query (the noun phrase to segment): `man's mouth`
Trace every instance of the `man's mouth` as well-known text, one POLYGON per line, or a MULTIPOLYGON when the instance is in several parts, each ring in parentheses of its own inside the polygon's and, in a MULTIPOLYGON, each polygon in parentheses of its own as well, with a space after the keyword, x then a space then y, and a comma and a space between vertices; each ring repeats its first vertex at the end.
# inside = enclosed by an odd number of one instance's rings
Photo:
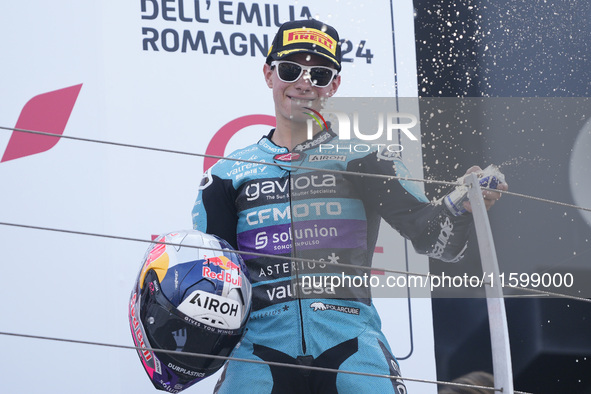
POLYGON ((287 97, 294 102, 299 105, 311 105, 313 101, 313 99, 311 98, 305 98, 290 96, 288 95, 287 97))

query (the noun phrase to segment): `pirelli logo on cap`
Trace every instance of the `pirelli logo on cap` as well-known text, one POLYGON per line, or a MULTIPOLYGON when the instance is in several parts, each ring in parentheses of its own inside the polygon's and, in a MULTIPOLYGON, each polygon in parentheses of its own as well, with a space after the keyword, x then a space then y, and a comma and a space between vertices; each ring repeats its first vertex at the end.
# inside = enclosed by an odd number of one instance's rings
POLYGON ((324 48, 335 56, 337 43, 327 34, 316 29, 304 28, 298 28, 296 29, 287 30, 283 32, 283 45, 287 46, 291 44, 304 42, 318 45, 324 48))

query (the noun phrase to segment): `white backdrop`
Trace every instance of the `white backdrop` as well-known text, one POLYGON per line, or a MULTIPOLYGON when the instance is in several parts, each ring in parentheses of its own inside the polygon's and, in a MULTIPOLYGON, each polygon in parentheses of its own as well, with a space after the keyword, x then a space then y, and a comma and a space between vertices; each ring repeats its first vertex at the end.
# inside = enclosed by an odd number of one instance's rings
MULTIPOLYGON (((210 139, 228 122, 249 115, 273 115, 273 105, 262 75, 263 56, 256 49, 251 53, 252 36, 263 43, 266 34, 269 44, 276 30, 275 17, 281 22, 309 14, 336 27, 352 48, 343 67, 340 97, 415 97, 417 93, 412 0, 360 2, 337 0, 319 2, 298 1, 293 5, 255 2, 156 0, 115 1, 23 0, 0 4, 3 61, 0 70, 0 127, 15 127, 25 105, 35 96, 82 84, 63 134, 72 136, 205 154, 210 139), (204 37, 199 48, 183 50, 183 36, 204 37), (355 55, 362 40, 366 42, 360 56, 371 50, 372 59, 355 55), (152 37, 157 32, 156 51, 143 41, 152 37), (251 12, 259 7, 261 22, 251 12)), ((156 234, 191 228, 191 210, 205 163, 200 157, 127 148, 63 139, 49 149, 39 153, 9 130, 0 130, 0 177, 0 222, 147 239, 156 234), (16 151, 23 156, 9 160, 5 158, 16 151)), ((0 292, 0 331, 126 345, 132 345, 127 316, 129 295, 147 244, 143 243, 0 225, 0 266, 4 275, 0 292)), ((2 392, 39 393, 141 393, 152 389, 135 351, 0 335, 0 367, 3 377, 2 392)), ((436 380, 429 298, 406 299, 376 300, 386 333, 407 377, 436 380)), ((378 243, 385 251, 377 255, 375 265, 426 273, 428 260, 411 254, 407 267, 402 239, 383 232, 378 243), (396 256, 394 263, 384 256, 396 256)), ((224 152, 255 142, 270 127, 253 125, 235 132, 224 152)), ((436 393, 435 385, 408 382, 409 392, 436 393)), ((209 378, 186 392, 210 392, 216 378, 209 378)), ((51 115, 32 109, 27 118, 42 122, 51 115)), ((413 161, 410 168, 415 176, 422 176, 421 162, 413 161)), ((420 155, 420 144, 415 144, 413 154, 420 155)), ((57 107, 66 104, 55 98, 57 107)))

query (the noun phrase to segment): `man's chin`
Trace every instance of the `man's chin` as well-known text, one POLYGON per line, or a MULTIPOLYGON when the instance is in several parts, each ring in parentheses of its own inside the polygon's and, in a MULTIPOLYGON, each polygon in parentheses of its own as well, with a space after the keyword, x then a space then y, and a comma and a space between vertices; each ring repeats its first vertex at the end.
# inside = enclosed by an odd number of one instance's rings
POLYGON ((302 101, 300 102, 292 102, 290 114, 293 121, 301 121, 305 122, 309 119, 314 119, 314 114, 320 112, 321 108, 317 105, 313 104, 318 104, 310 101, 302 101))
POLYGON ((290 114, 290 119, 293 123, 300 124, 305 127, 307 121, 309 120, 313 120, 313 119, 309 114, 313 113, 312 112, 308 110, 306 110, 302 108, 300 111, 296 112, 292 111, 291 116, 290 114))

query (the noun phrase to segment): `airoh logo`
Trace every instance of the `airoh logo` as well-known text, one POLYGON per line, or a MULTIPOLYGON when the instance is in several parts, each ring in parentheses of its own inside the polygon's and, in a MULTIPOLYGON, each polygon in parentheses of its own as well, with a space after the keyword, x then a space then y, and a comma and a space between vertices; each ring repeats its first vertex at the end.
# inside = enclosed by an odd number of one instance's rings
POLYGON ((47 151, 54 147, 60 140, 59 136, 63 135, 66 126, 82 86, 77 85, 37 95, 28 101, 23 108, 16 123, 15 128, 10 138, 0 162, 5 162, 33 155, 47 151), (17 130, 28 130, 57 135, 56 137, 19 131, 17 130))
POLYGON ((233 300, 222 297, 199 290, 194 295, 189 302, 196 305, 201 308, 224 315, 239 316, 240 311, 240 307, 239 303, 233 300))
POLYGON ((309 159, 309 162, 331 161, 340 161, 345 162, 348 156, 344 155, 330 154, 313 154, 315 155, 310 155, 309 159))

